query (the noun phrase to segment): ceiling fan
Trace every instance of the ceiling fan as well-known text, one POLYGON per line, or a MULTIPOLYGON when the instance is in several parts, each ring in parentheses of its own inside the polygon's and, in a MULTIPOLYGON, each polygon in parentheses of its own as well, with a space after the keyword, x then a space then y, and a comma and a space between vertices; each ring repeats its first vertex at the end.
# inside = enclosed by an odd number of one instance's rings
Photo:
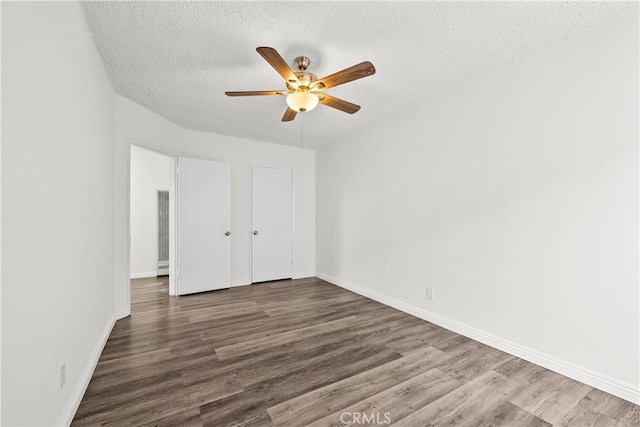
POLYGON ((224 92, 228 96, 286 96, 287 108, 281 120, 285 122, 294 120, 298 112, 309 112, 320 103, 347 113, 352 114, 360 110, 360 106, 326 94, 322 91, 345 83, 375 74, 375 68, 371 62, 367 61, 360 63, 325 77, 318 79, 313 73, 307 72, 310 62, 309 58, 301 56, 295 59, 298 71, 294 72, 283 58, 273 47, 257 47, 257 51, 285 80, 287 90, 255 91, 234 91, 224 92))

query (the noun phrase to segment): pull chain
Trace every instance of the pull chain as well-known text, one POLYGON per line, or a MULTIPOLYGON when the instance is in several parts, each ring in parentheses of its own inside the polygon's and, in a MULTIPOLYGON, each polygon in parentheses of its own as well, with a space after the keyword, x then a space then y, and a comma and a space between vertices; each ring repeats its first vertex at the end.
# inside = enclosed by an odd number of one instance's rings
POLYGON ((300 132, 301 148, 304 149, 304 138, 303 129, 304 119, 302 115, 300 118, 301 119, 300 122, 301 123, 300 128, 300 132))

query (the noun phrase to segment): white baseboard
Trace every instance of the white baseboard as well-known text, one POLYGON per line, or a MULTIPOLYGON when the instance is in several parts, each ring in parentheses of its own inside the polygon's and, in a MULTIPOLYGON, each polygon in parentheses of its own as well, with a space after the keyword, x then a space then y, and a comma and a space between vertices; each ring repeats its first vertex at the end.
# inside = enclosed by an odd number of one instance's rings
POLYGON ((114 316, 116 321, 124 318, 130 316, 131 312, 129 307, 126 308, 124 308, 117 310, 114 314, 114 316))
POLYGON ((572 363, 504 339, 412 305, 354 284, 346 282, 327 274, 317 273, 317 277, 336 285, 435 324, 530 362, 631 402, 640 405, 640 391, 637 387, 572 363))
POLYGON ((148 278, 153 277, 157 277, 157 271, 152 271, 150 272, 143 272, 131 273, 130 276, 131 279, 148 278))
POLYGON ((307 278, 317 277, 314 271, 311 273, 295 273, 292 278, 294 279, 298 279, 307 278))
POLYGON ((230 288, 235 287, 247 286, 251 285, 251 282, 247 283, 241 282, 243 283, 233 283, 229 286, 230 288))
POLYGON ((80 380, 77 384, 76 389, 72 392, 71 397, 57 424, 63 426, 69 426, 73 419, 83 398, 94 372, 103 350, 115 324, 116 318, 112 317, 110 321, 108 321, 105 329, 94 349, 87 364, 81 374, 80 380))

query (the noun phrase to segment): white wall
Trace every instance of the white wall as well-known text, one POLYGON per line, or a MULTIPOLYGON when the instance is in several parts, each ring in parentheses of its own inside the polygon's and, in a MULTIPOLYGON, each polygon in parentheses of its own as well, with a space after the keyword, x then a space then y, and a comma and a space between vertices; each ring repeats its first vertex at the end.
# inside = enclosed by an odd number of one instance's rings
POLYGON ((630 13, 535 57, 457 87, 422 106, 317 151, 317 275, 432 320, 634 401, 638 401, 639 372, 638 181, 638 13, 636 4, 630 13), (426 301, 425 287, 435 287, 435 301, 426 301))
MULTIPOLYGON (((2 423, 2 386, 1 388, 2 380, 2 341, 1 337, 2 325, 2 271, 1 264, 2 266, 1 243, 0 246, 0 426, 2 423)), ((2 241, 1 231, 2 229, 2 199, 1 195, 2 191, 1 180, 0 178, 0 242, 2 241)), ((1 147, 2 137, 0 134, 0 177, 1 177, 2 172, 1 147)), ((2 129, 2 102, 0 102, 0 129, 2 129)), ((0 26, 2 21, 2 7, 0 4, 0 26)), ((2 56, 0 54, 0 75, 1 77, 2 56)), ((2 45, 2 31, 0 31, 0 48, 2 45)), ((2 86, 0 83, 0 98, 1 100, 2 86)))
POLYGON ((174 160, 170 157, 136 146, 131 146, 131 156, 130 160, 131 166, 130 222, 131 242, 131 260, 130 273, 132 278, 149 277, 155 277, 157 273, 158 253, 158 210, 157 197, 158 191, 168 191, 173 194, 174 160))
MULTIPOLYGON (((178 144, 184 131, 182 128, 152 112, 116 94, 115 111, 115 149, 114 160, 115 164, 114 201, 114 303, 118 319, 130 315, 130 186, 130 144, 136 144, 136 141, 160 141, 166 144, 178 144)), ((172 245, 169 263, 173 264, 175 254, 172 245)), ((171 275, 170 280, 170 287, 174 287, 175 275, 171 275)), ((170 240, 175 241, 172 236, 170 232, 170 240)))
POLYGON ((2 2, 2 267, 2 425, 54 425, 70 422, 113 322, 113 236, 114 154, 113 147, 114 91, 105 73, 79 5, 74 2, 38 3, 2 2), (66 362, 66 385, 60 390, 60 366, 66 362))
POLYGON ((116 96, 116 113, 121 133, 126 136, 117 143, 125 140, 132 144, 176 156, 183 156, 230 162, 232 170, 232 285, 243 285, 251 283, 250 268, 250 173, 252 164, 276 166, 290 168, 294 170, 294 250, 293 271, 294 277, 314 276, 315 269, 315 152, 310 150, 202 132, 186 130, 123 97, 116 96))
POLYGON ((117 107, 118 96, 116 94, 114 106, 114 184, 113 193, 114 237, 113 256, 114 290, 113 302, 117 320, 130 315, 130 225, 129 221, 130 215, 130 145, 128 141, 125 121, 117 107))

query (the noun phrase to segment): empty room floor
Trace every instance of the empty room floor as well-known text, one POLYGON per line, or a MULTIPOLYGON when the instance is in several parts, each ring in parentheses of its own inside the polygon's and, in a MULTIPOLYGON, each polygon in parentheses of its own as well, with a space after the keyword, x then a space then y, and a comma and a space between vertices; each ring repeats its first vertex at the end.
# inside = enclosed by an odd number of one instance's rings
POLYGON ((72 425, 275 426, 368 424, 381 425, 537 426, 556 425, 583 426, 636 426, 640 423, 638 406, 417 318, 315 278, 258 284, 181 297, 169 297, 167 280, 139 279, 132 282, 132 316, 116 322, 72 425))

